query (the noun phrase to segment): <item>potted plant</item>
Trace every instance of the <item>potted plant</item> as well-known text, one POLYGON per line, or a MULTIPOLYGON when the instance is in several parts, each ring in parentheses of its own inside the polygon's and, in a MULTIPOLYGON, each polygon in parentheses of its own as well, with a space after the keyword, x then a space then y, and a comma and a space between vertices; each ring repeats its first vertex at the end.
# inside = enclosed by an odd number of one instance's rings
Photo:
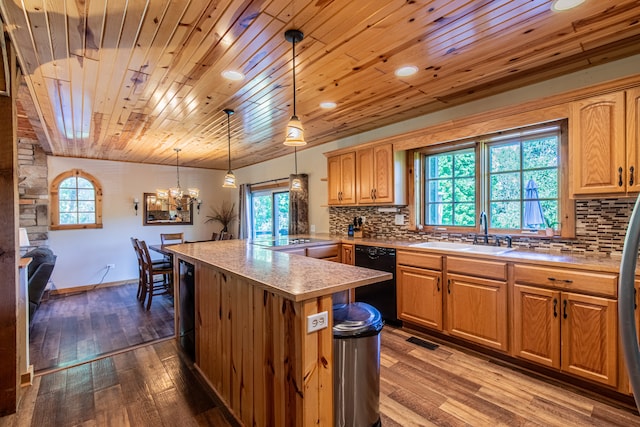
POLYGON ((211 222, 216 222, 220 223, 223 227, 221 232, 225 233, 229 231, 228 228, 236 219, 235 204, 231 204, 230 207, 227 202, 223 202, 219 209, 211 208, 212 215, 207 215, 206 223, 211 222))

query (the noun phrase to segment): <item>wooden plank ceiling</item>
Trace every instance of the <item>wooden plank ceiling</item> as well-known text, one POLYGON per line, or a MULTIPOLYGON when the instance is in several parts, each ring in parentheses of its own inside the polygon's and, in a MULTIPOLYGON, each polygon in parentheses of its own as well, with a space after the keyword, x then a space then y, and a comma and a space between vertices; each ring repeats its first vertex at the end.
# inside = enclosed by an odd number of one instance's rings
POLYGON ((231 152, 233 169, 292 153, 293 148, 282 146, 285 125, 292 113, 292 46, 283 37, 286 29, 297 28, 305 33, 304 41, 296 45, 297 112, 305 127, 308 146, 313 146, 531 83, 640 52, 640 2, 627 0, 588 0, 573 11, 553 12, 549 0, 356 0, 0 0, 0 10, 18 54, 27 85, 46 136, 43 146, 53 155, 175 165, 174 148, 181 148, 181 166, 227 169, 227 136, 225 108, 237 110, 231 119, 231 152), (418 74, 400 79, 393 74, 397 67, 410 64, 419 67, 418 74), (220 72, 231 69, 243 72, 246 78, 239 82, 223 79, 220 72), (334 101, 338 107, 328 110, 318 107, 322 101, 334 101))

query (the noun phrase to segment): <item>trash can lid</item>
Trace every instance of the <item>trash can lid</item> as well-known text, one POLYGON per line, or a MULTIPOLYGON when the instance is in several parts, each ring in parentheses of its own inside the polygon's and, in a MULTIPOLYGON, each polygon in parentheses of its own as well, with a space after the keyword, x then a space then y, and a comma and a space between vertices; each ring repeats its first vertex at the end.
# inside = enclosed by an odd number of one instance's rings
POLYGON ((346 304, 338 304, 333 306, 333 334, 335 338, 346 337, 353 337, 375 335, 381 331, 384 324, 380 312, 374 307, 368 304, 360 302, 346 304))

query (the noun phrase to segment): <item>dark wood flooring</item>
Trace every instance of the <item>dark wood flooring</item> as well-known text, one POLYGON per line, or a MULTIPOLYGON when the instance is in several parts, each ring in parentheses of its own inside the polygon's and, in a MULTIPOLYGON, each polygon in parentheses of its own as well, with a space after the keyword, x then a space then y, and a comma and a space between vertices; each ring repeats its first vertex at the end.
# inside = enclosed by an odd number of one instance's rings
MULTIPOLYGON (((593 398, 578 390, 531 377, 519 371, 447 345, 439 345, 434 351, 406 340, 417 335, 409 331, 386 326, 382 332, 380 413, 383 427, 437 426, 640 426, 640 416, 631 409, 593 398)), ((190 362, 185 361, 172 338, 139 347, 84 364, 36 376, 33 386, 26 391, 17 414, 0 419, 0 425, 9 427, 93 425, 132 426, 193 426, 197 425, 224 426, 234 425, 211 391, 204 385, 190 362)))
POLYGON ((220 402, 201 380, 192 363, 186 361, 176 347, 175 340, 168 339, 87 363, 36 377, 33 385, 24 396, 17 414, 0 419, 0 425, 11 427, 122 426, 148 426, 152 427, 169 426, 212 426, 221 427, 238 425, 228 415, 220 402))
POLYGON ((77 293, 52 296, 42 302, 35 314, 30 329, 30 360, 36 373, 88 361, 109 353, 174 335, 174 319, 173 300, 167 296, 154 297, 151 309, 147 312, 136 299, 137 283, 132 283, 119 286, 105 287, 77 293))

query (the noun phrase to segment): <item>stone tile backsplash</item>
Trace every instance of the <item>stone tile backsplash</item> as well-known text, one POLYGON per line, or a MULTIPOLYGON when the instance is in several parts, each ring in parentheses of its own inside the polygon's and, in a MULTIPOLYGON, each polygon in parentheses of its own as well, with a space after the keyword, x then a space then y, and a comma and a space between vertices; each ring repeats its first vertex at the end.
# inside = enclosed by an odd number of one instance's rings
MULTIPOLYGON (((547 252, 594 253, 621 255, 628 221, 635 203, 636 198, 622 198, 618 199, 576 200, 576 239, 513 237, 513 246, 547 252)), ((397 212, 379 212, 380 207, 330 207, 329 218, 331 235, 347 236, 348 224, 353 223, 354 217, 365 217, 365 223, 363 227, 364 237, 403 240, 442 240, 472 243, 474 233, 427 232, 419 233, 408 230, 409 207, 396 205, 397 212), (395 215, 404 215, 405 225, 395 225, 395 215)))

